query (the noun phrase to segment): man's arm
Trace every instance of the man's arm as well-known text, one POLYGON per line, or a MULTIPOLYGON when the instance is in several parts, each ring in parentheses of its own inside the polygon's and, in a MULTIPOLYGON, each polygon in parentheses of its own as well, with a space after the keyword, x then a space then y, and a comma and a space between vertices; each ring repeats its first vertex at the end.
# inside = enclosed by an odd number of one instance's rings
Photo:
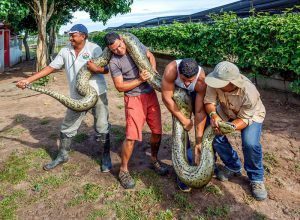
POLYGON ((94 62, 93 60, 89 60, 87 63, 87 69, 93 73, 100 74, 105 74, 109 73, 109 69, 108 66, 100 67, 102 66, 97 66, 94 62))
POLYGON ((222 118, 217 114, 216 109, 216 105, 213 103, 206 103, 205 105, 205 109, 207 113, 208 115, 209 113, 210 119, 210 123, 212 127, 213 128, 215 133, 220 135, 222 134, 220 130, 219 129, 218 121, 222 121, 222 118))
POLYGON ((93 73, 98 74, 105 74, 109 73, 109 69, 108 65, 103 67, 99 66, 98 66, 94 63, 93 59, 98 58, 102 55, 103 52, 101 48, 97 45, 96 45, 92 52, 92 59, 88 61, 87 62, 87 69, 93 73))
POLYGON ((238 118, 234 120, 230 123, 233 123, 234 124, 236 128, 234 129, 238 130, 241 130, 248 126, 249 125, 245 123, 242 119, 238 118))
POLYGON ((236 130, 241 130, 248 126, 248 125, 252 123, 250 122, 256 111, 256 107, 258 102, 258 100, 260 100, 259 94, 255 88, 256 91, 247 91, 247 93, 245 93, 245 100, 238 113, 236 119, 231 122, 236 126, 236 130), (251 96, 249 96, 249 93, 251 93, 251 96))
POLYGON ((64 55, 65 48, 62 48, 58 54, 52 62, 47 66, 40 71, 30 77, 27 78, 19 81, 20 82, 17 82, 16 86, 20 88, 25 89, 26 85, 30 83, 46 76, 50 74, 55 70, 57 70, 63 67, 64 63, 64 55))
MULTIPOLYGON (((221 117, 216 113, 216 108, 215 104, 210 103, 206 103, 208 104, 205 104, 205 108, 207 113, 210 114, 211 121, 210 122, 212 126, 215 130, 216 135, 217 134, 221 134, 221 132, 218 128, 219 126, 217 122, 220 121, 222 121, 221 117)), ((230 122, 234 124, 236 128, 234 129, 238 130, 241 130, 248 126, 242 119, 238 118, 230 122)))
POLYGON ((221 134, 220 130, 219 129, 218 121, 222 121, 222 119, 217 113, 216 106, 218 98, 217 90, 211 87, 207 86, 204 101, 205 109, 210 118, 210 124, 216 134, 221 134))
POLYGON ((205 94, 206 90, 206 86, 205 83, 204 83, 199 80, 198 79, 195 90, 196 91, 195 108, 195 117, 194 122, 195 120, 196 136, 196 145, 201 144, 206 122, 206 113, 203 101, 204 99, 205 94))
POLYGON ((154 71, 157 73, 156 65, 156 61, 154 56, 148 49, 147 51, 147 56, 154 71))
POLYGON ((196 97, 195 102, 195 114, 194 118, 195 128, 195 135, 196 139, 195 150, 195 163, 199 165, 200 160, 200 156, 202 139, 205 128, 206 122, 207 116, 206 118, 206 113, 203 101, 204 101, 205 94, 206 90, 206 85, 204 82, 205 74, 206 73, 202 70, 201 74, 195 86, 196 97))
POLYGON ((24 89, 27 87, 25 86, 32 82, 44 77, 52 73, 52 72, 56 69, 50 66, 48 66, 46 67, 39 72, 38 72, 35 74, 25 79, 18 81, 16 85, 18 87, 24 89))
POLYGON ((137 79, 125 81, 123 80, 123 76, 121 75, 114 77, 112 77, 114 84, 116 88, 119 92, 126 92, 131 90, 138 86, 149 79, 150 78, 150 74, 145 70, 141 72, 140 71, 139 78, 137 79))
POLYGON ((175 86, 174 82, 175 82, 177 75, 176 62, 174 61, 172 62, 166 66, 162 80, 162 99, 165 105, 172 114, 173 115, 181 122, 183 126, 186 130, 190 130, 193 126, 193 123, 191 119, 185 117, 184 115, 179 109, 172 97, 173 97, 175 86))

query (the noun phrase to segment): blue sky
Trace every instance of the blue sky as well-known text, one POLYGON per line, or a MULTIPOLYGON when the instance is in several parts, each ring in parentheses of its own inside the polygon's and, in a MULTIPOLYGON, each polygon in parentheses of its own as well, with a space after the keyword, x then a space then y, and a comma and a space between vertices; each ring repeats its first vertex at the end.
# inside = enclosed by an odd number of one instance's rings
POLYGON ((178 15, 183 15, 195 13, 207 9, 223 5, 237 1, 238 0, 134 0, 134 1, 131 7, 131 12, 123 15, 118 15, 109 19, 105 26, 100 22, 94 22, 89 18, 89 14, 85 12, 80 11, 74 12, 74 17, 70 23, 61 27, 59 33, 61 34, 65 31, 69 30, 74 24, 81 23, 87 27, 89 32, 94 31, 99 31, 104 29, 108 27, 114 27, 119 26, 125 23, 136 23, 140 22, 157 17, 165 16, 178 15))

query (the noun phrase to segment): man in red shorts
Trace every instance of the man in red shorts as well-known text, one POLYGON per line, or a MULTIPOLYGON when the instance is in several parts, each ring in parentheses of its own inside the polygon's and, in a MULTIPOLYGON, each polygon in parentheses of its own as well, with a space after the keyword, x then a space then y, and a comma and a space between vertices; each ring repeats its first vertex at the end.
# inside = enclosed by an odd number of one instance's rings
MULTIPOLYGON (((122 186, 127 189, 134 188, 135 183, 128 170, 128 162, 132 154, 135 141, 142 141, 142 131, 145 121, 149 126, 152 133, 150 142, 151 146, 151 160, 153 168, 158 174, 163 175, 167 174, 168 170, 158 161, 157 156, 161 140, 162 129, 160 108, 156 94, 152 87, 146 82, 150 76, 148 72, 146 71, 139 72, 138 68, 127 52, 125 43, 121 37, 116 32, 110 32, 104 38, 105 42, 113 54, 109 64, 111 75, 116 88, 120 92, 124 92, 125 111, 126 119, 126 138, 123 143, 121 154, 121 164, 119 178, 122 186)), ((156 62, 152 53, 140 42, 143 51, 147 56, 154 70, 156 70, 156 62)))

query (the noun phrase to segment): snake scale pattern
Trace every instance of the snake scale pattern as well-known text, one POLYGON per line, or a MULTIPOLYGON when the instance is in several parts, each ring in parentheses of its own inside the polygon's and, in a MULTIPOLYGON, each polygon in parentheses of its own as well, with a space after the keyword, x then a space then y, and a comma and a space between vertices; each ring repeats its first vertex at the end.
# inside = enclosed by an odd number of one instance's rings
MULTIPOLYGON (((211 180, 214 166, 214 155, 212 146, 212 142, 215 135, 211 127, 210 126, 206 129, 203 137, 200 164, 197 166, 192 166, 188 164, 186 155, 187 139, 188 134, 184 129, 180 122, 173 116, 173 132, 172 137, 173 141, 172 148, 172 160, 174 169, 180 180, 189 186, 199 188, 204 186, 211 180)), ((97 101, 98 96, 94 88, 89 85, 88 81, 91 76, 90 70, 89 72, 85 66, 83 66, 77 75, 77 82, 76 87, 79 94, 83 96, 83 98, 79 100, 71 98, 53 91, 47 90, 40 87, 35 87, 29 84, 26 88, 42 93, 46 94, 56 99, 67 107, 75 111, 85 111, 93 107, 97 101)), ((122 33, 121 35, 126 45, 128 52, 139 69, 140 70, 146 69, 151 76, 148 82, 156 91, 161 91, 161 87, 162 75, 158 74, 154 72, 148 59, 142 50, 140 41, 133 35, 129 33, 122 33)), ((191 117, 192 108, 190 95, 188 95, 186 91, 176 86, 173 98, 175 102, 186 117, 191 117)), ((102 55, 92 61, 99 66, 103 66, 107 65, 111 57, 111 53, 109 49, 105 48, 102 55)), ((223 123, 219 123, 220 127, 224 134, 233 132, 233 128, 229 124, 223 123)))
MULTIPOLYGON (((98 97, 97 93, 95 89, 89 85, 89 80, 91 76, 91 72, 87 70, 86 66, 83 66, 80 70, 76 77, 76 88, 78 92, 84 98, 80 99, 74 99, 54 91, 35 86, 31 84, 25 86, 30 89, 41 93, 46 94, 54 98, 60 102, 66 107, 78 112, 85 111, 91 108, 96 104, 98 97)), ((111 57, 111 53, 109 49, 105 48, 101 56, 93 61, 99 66, 103 66, 107 65, 111 57)))

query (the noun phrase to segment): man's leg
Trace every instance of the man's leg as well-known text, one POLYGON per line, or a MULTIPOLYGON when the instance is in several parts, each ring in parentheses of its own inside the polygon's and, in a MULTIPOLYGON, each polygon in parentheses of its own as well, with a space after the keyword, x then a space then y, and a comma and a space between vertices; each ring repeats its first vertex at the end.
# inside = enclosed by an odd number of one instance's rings
POLYGON ((135 140, 142 140, 142 128, 145 121, 145 117, 141 101, 141 96, 135 96, 133 97, 124 95, 124 99, 125 105, 126 128, 126 138, 122 145, 121 158, 121 164, 119 176, 120 181, 122 186, 126 189, 134 188, 135 184, 134 180, 130 175, 128 168, 128 163, 133 151, 135 140))
POLYGON ((134 148, 134 144, 135 142, 136 141, 132 140, 125 139, 122 146, 121 155, 121 165, 120 170, 125 171, 123 172, 128 172, 128 163, 130 159, 134 148))
POLYGON ((152 132, 150 141, 151 149, 151 158, 152 166, 154 169, 154 171, 160 175, 165 175, 168 173, 168 169, 166 167, 162 165, 158 159, 158 153, 161 142, 162 127, 161 120, 161 113, 159 104, 156 93, 153 91, 152 93, 145 95, 143 95, 142 102, 145 114, 146 114, 146 120, 152 132))
POLYGON ((260 141, 262 127, 262 123, 253 122, 252 124, 243 129, 241 133, 244 158, 245 162, 244 163, 244 167, 247 172, 251 185, 252 193, 254 197, 258 200, 263 200, 267 198, 267 192, 264 185, 264 171, 262 159, 262 147, 260 141))
POLYGON ((60 143, 59 150, 57 156, 54 160, 49 163, 44 165, 43 168, 43 169, 47 171, 52 169, 59 165, 60 164, 67 162, 69 160, 68 151, 70 151, 71 139, 65 135, 66 134, 60 133, 60 143))
POLYGON ((156 134, 152 133, 151 136, 150 142, 151 148, 151 156, 152 166, 155 172, 162 176, 167 174, 168 173, 168 169, 164 166, 162 165, 158 159, 158 153, 161 141, 161 134, 156 134))
POLYGON ((151 136, 150 142, 151 148, 151 160, 153 161, 157 161, 158 159, 157 157, 159 149, 161 142, 161 134, 156 134, 152 133, 151 136))
POLYGON ((61 126, 60 137, 60 144, 58 154, 55 160, 43 166, 44 170, 50 170, 54 168, 58 165, 67 162, 69 158, 68 155, 68 151, 70 150, 71 142, 71 138, 77 134, 77 131, 82 121, 85 114, 85 112, 76 112, 69 109, 68 108, 63 122, 61 126))
POLYGON ((122 186, 126 189, 130 189, 135 187, 135 183, 132 177, 130 176, 128 168, 128 163, 131 157, 134 147, 134 145, 135 141, 133 140, 125 139, 122 146, 121 155, 121 164, 119 176, 120 182, 122 186))
POLYGON ((110 126, 108 120, 109 116, 108 105, 107 93, 104 93, 99 96, 97 103, 93 109, 94 121, 94 126, 96 133, 96 141, 100 143, 100 148, 103 148, 103 152, 101 156, 101 171, 104 172, 109 172, 112 167, 111 159, 110 154, 110 139, 109 130, 110 126))
MULTIPOLYGON (((201 149, 199 149, 195 148, 194 151, 194 155, 195 155, 194 159, 194 163, 197 165, 201 164, 200 163, 201 155, 201 149)), ((210 124, 210 119, 209 115, 206 114, 206 120, 204 130, 205 132, 205 130, 210 124)), ((214 160, 216 163, 216 155, 214 151, 214 160)), ((195 136, 196 134, 196 128, 195 130, 195 136)), ((202 144, 201 145, 202 147, 202 144)))
POLYGON ((216 153, 217 152, 223 162, 225 166, 225 170, 217 170, 217 171, 216 175, 219 180, 224 181, 229 180, 227 179, 235 175, 240 176, 241 174, 241 162, 236 151, 235 151, 231 145, 228 141, 227 137, 224 135, 216 135, 212 145, 216 153))

